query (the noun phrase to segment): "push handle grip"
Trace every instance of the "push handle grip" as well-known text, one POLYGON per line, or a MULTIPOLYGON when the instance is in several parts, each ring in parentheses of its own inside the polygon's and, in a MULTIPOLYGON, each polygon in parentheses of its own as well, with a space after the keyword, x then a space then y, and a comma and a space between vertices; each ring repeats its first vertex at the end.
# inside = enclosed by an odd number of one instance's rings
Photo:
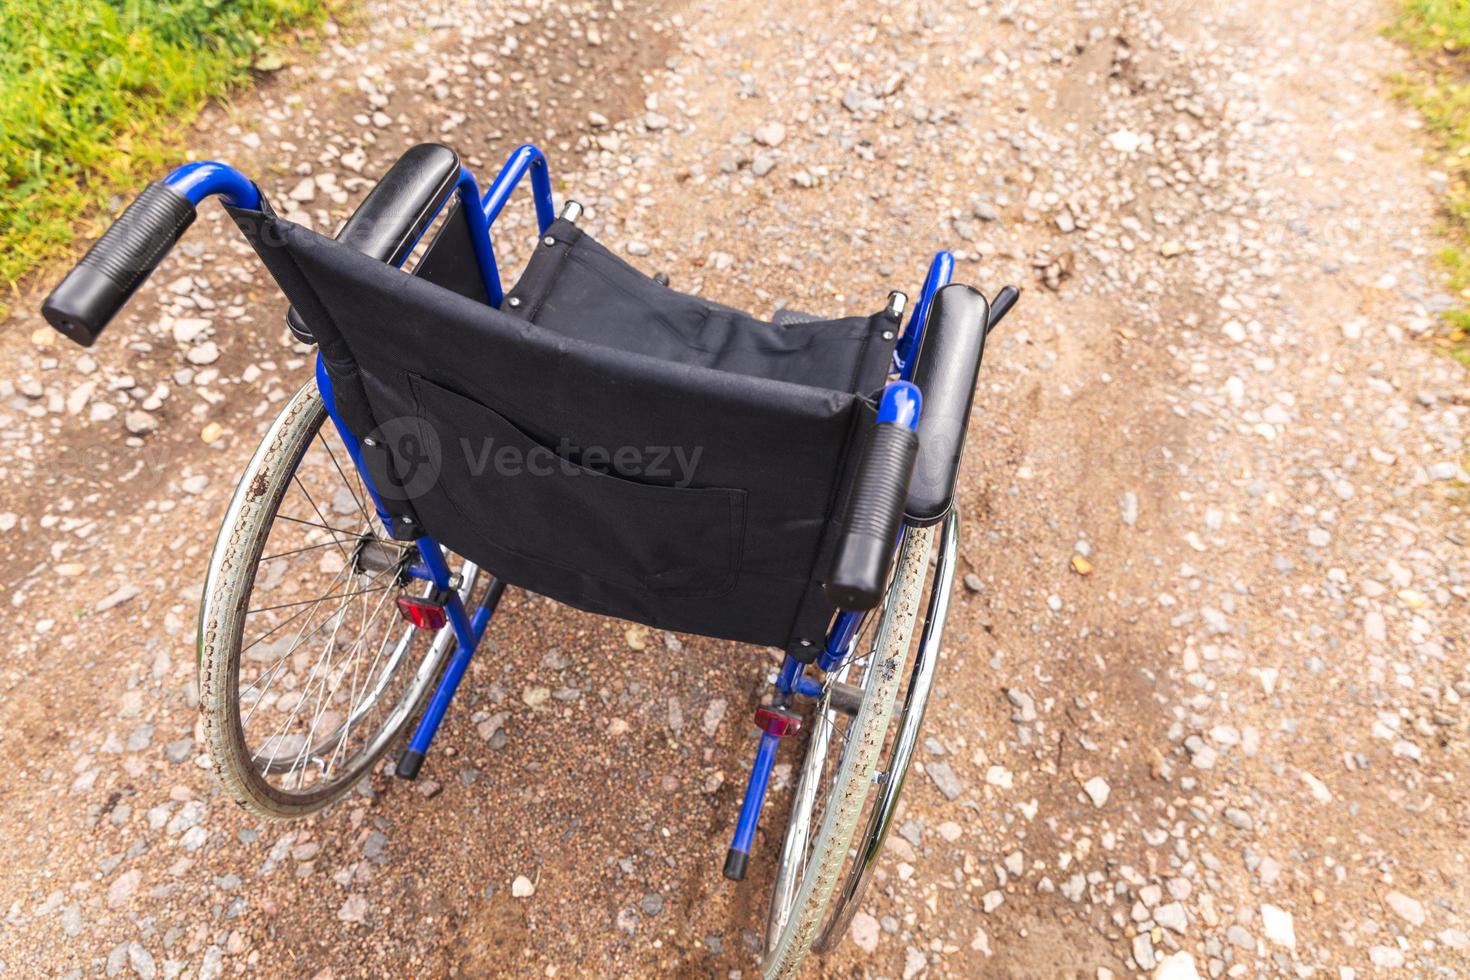
POLYGON ((918 388, 902 381, 889 386, 880 409, 879 420, 860 460, 848 506, 844 528, 824 591, 831 602, 840 610, 863 610, 877 606, 885 583, 919 447, 918 437, 913 428, 918 412, 918 388), (890 405, 896 396, 909 400, 911 407, 895 417, 890 405))
POLYGON ((177 190, 159 181, 149 185, 120 215, 46 299, 41 308, 45 318, 55 329, 82 346, 90 347, 107 324, 158 265, 196 217, 195 205, 177 190))

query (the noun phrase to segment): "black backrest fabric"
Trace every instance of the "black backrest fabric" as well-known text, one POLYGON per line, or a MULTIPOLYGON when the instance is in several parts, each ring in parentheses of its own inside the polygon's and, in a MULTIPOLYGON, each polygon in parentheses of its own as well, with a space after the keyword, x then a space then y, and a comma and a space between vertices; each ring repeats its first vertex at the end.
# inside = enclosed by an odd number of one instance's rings
POLYGON ((832 612, 816 582, 833 546, 832 519, 856 446, 871 429, 874 408, 860 395, 679 363, 587 342, 514 317, 391 267, 267 213, 235 210, 233 214, 320 344, 340 410, 353 431, 386 451, 395 473, 388 509, 414 517, 422 530, 507 581, 585 610, 671 629, 772 646, 818 643, 832 612))
POLYGON ((900 321, 891 312, 778 326, 697 296, 678 293, 629 265, 572 222, 558 220, 543 234, 521 278, 509 292, 505 312, 563 334, 664 359, 696 364, 723 371, 863 394, 873 393, 885 382, 900 321))

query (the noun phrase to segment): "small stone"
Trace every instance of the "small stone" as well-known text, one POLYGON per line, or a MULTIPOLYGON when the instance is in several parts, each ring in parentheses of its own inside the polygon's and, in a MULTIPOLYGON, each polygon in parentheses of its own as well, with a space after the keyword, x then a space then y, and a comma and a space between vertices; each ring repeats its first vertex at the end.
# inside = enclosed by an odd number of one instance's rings
POLYGON ((1156 959, 1151 935, 1147 932, 1141 932, 1133 937, 1131 946, 1133 957, 1138 966, 1142 970, 1152 970, 1156 964, 1156 959))
POLYGON ((977 593, 981 591, 983 586, 982 581, 978 575, 974 573, 966 573, 963 579, 963 583, 966 589, 973 593, 977 593))
POLYGON ((131 869, 118 876, 109 886, 107 894, 107 903, 110 908, 116 908, 126 903, 136 891, 141 881, 141 871, 137 869, 131 869))
POLYGON ((172 336, 176 342, 182 345, 191 345, 212 327, 211 320, 200 318, 181 318, 174 321, 171 327, 172 336))
POLYGON ((314 200, 316 193, 316 185, 314 179, 308 176, 300 179, 288 193, 289 200, 304 203, 314 200))
POLYGON ((1120 501, 1121 518, 1126 525, 1135 527, 1139 514, 1139 504, 1137 496, 1134 492, 1128 491, 1121 496, 1120 501))
POLYGON ((135 585, 125 584, 99 600, 94 607, 95 612, 104 612, 129 601, 141 593, 141 589, 135 585))
POLYGON ((211 364, 218 360, 220 353, 218 346, 212 341, 206 341, 190 349, 185 358, 192 364, 200 366, 211 364))
POLYGON ((1166 240, 1160 247, 1160 253, 1162 257, 1169 258, 1175 257, 1181 254, 1184 250, 1182 243, 1175 240, 1166 240))
POLYGON ((1155 970, 1152 980, 1202 980, 1192 955, 1184 951, 1179 951, 1161 960, 1155 970))
POLYGON ((552 693, 549 688, 540 686, 531 686, 524 689, 522 696, 523 702, 527 705, 534 708, 539 706, 549 699, 552 693))
POLYGON ((1311 794, 1318 803, 1330 803, 1333 799, 1331 792, 1323 781, 1311 773, 1303 770, 1300 774, 1303 781, 1308 787, 1311 794))
POLYGON ((219 422, 210 422, 201 430, 200 437, 201 441, 206 444, 213 444, 219 441, 225 435, 225 429, 219 422))
POLYGON ((771 155, 762 151, 756 153, 752 161, 751 168, 751 172, 758 177, 763 177, 772 171, 776 165, 776 159, 771 155))
POLYGON ((706 736, 713 736, 724 718, 727 708, 727 701, 722 698, 716 698, 711 701, 705 711, 702 724, 703 730, 706 736))
POLYGON ((1389 891, 1384 897, 1385 904, 1398 915, 1415 927, 1423 926, 1426 920, 1426 914, 1423 904, 1414 898, 1397 891, 1389 891))
POLYGON ((926 772, 939 790, 947 799, 953 801, 963 793, 963 785, 947 762, 939 761, 925 763, 926 772))
POLYGON ((1232 826, 1243 831, 1253 831, 1253 819, 1249 813, 1239 808, 1227 807, 1223 812, 1224 819, 1232 826))
POLYGON ((1369 948, 1370 961, 1375 966, 1387 969, 1394 969, 1403 968, 1406 964, 1406 960, 1402 951, 1396 947, 1381 945, 1376 945, 1369 948))
POLYGON ((511 893, 514 898, 528 898, 535 894, 535 886, 529 878, 523 875, 519 875, 512 881, 511 893))
POLYGON ((1110 785, 1101 777, 1092 777, 1083 784, 1083 789, 1095 807, 1100 808, 1106 804, 1110 795, 1110 785))
POLYGON ((1118 130, 1108 135, 1108 142, 1114 149, 1120 152, 1130 154, 1136 152, 1142 144, 1142 137, 1138 134, 1128 130, 1118 130))
POLYGON ((877 919, 865 911, 858 910, 853 916, 850 927, 849 936, 857 947, 865 953, 871 954, 876 951, 880 936, 880 927, 877 919))
POLYGON ((778 146, 784 141, 786 134, 786 127, 778 121, 771 121, 757 127, 754 131, 753 136, 755 142, 761 145, 774 148, 778 146))
POLYGON ((1292 914, 1272 904, 1264 903, 1260 908, 1263 931, 1267 940, 1290 949, 1296 949, 1296 939, 1292 914))
POLYGON ((655 892, 651 892, 644 895, 640 901, 640 906, 645 915, 652 916, 657 916, 662 910, 664 906, 664 897, 660 894, 655 892))
POLYGON ((363 895, 351 894, 336 913, 339 920, 348 923, 363 923, 369 909, 369 903, 363 895))
POLYGON ((133 435, 139 436, 148 434, 156 430, 158 425, 157 419, 146 411, 138 410, 131 410, 124 414, 124 426, 127 432, 133 435))
POLYGON ((1161 905, 1154 909, 1152 916, 1157 924, 1179 934, 1183 934, 1187 928, 1188 920, 1184 906, 1178 901, 1161 905))
POLYGON ((1035 722, 1037 715, 1034 699, 1024 691, 1018 688, 1008 688, 1005 693, 1012 705, 1018 709, 1012 716, 1012 720, 1023 723, 1035 722))

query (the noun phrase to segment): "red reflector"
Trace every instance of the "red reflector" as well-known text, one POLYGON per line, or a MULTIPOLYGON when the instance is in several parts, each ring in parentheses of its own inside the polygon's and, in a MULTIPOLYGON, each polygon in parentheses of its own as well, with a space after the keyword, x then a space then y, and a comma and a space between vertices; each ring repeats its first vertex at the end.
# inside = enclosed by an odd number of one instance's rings
POLYGON ((403 619, 419 629, 438 630, 447 624, 447 615, 443 605, 428 598, 405 596, 397 597, 396 603, 403 619))
POLYGON ((797 734, 801 730, 802 718, 793 712, 778 708, 762 706, 755 710, 755 724, 763 732, 780 737, 784 737, 797 734))

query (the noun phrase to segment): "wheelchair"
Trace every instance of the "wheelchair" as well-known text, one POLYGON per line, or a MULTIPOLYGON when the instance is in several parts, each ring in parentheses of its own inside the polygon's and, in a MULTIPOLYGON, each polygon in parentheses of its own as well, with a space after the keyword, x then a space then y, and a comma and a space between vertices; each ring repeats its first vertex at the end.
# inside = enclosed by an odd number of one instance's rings
POLYGON ((317 351, 315 372, 270 426, 231 498, 205 577, 198 633, 200 703, 209 759, 223 787, 251 813, 275 820, 309 815, 339 799, 393 750, 396 775, 414 780, 507 585, 655 629, 701 634, 785 651, 767 702, 753 713, 760 738, 722 873, 743 880, 781 742, 804 744, 776 863, 764 951, 766 976, 791 976, 809 951, 829 952, 846 932, 884 844, 916 745, 942 641, 957 556, 956 480, 986 337, 1020 297, 1007 286, 990 302, 972 287, 951 283, 953 256, 937 254, 905 326, 906 295, 894 291, 877 314, 828 319, 779 310, 771 323, 679 291, 627 264, 578 227, 579 204, 555 212, 546 158, 532 145, 517 148, 484 194, 452 148, 426 143, 404 153, 333 239, 281 219, 252 181, 219 162, 188 163, 145 189, 43 302, 45 319, 69 338, 88 347, 189 227, 202 200, 216 195, 289 300, 288 327, 317 351), (519 280, 504 290, 489 230, 526 176, 541 235, 519 280))

